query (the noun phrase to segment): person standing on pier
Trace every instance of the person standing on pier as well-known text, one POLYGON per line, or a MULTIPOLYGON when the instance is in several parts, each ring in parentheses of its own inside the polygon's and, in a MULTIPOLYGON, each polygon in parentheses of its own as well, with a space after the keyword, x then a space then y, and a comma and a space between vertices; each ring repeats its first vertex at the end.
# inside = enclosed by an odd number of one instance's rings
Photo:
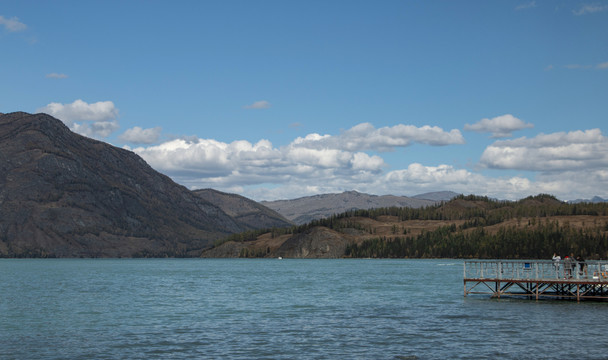
POLYGON ((579 255, 576 259, 577 263, 578 261, 579 269, 579 275, 583 276, 584 274, 585 278, 586 278, 588 274, 587 269, 587 265, 583 257, 579 255))
POLYGON ((572 260, 567 254, 564 258, 564 263, 563 265, 564 269, 564 273, 565 277, 563 278, 571 278, 572 276, 572 260))
POLYGON ((559 278, 559 269, 561 258, 560 256, 555 253, 554 253, 552 258, 553 262, 553 265, 556 272, 556 277, 559 278))
POLYGON ((573 253, 572 252, 570 256, 571 266, 571 276, 569 277, 573 277, 576 275, 577 271, 576 272, 577 265, 577 261, 573 253))

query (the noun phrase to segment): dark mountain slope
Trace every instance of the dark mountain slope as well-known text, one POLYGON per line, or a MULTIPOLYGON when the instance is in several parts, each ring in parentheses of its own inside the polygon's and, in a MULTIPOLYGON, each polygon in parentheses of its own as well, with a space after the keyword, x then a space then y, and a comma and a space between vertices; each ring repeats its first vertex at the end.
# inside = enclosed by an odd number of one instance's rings
POLYGON ((208 202, 154 170, 134 153, 72 133, 62 122, 46 114, 11 113, 0 116, 0 256, 112 257, 125 256, 174 256, 195 255, 217 238, 245 229, 219 208, 208 202))
POLYGON ((192 191, 197 195, 221 208, 224 212, 239 222, 240 225, 248 230, 254 229, 280 227, 288 227, 294 224, 275 211, 243 196, 221 192, 213 189, 202 189, 192 191))

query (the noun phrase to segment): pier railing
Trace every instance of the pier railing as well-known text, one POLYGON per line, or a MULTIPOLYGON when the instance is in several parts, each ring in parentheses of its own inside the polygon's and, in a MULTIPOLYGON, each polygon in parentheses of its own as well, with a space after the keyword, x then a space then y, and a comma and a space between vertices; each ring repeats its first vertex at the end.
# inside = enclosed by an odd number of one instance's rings
POLYGON ((608 260, 602 261, 592 261, 578 262, 574 260, 562 260, 557 262, 550 260, 467 260, 464 264, 464 279, 526 280, 560 280, 590 282, 608 282, 608 260))

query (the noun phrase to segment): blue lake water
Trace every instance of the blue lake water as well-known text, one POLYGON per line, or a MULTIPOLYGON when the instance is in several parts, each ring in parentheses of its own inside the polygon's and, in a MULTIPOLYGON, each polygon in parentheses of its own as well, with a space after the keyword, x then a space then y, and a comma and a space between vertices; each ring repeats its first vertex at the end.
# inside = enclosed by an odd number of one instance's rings
POLYGON ((186 259, 94 259, 0 260, 0 359, 402 359, 423 359, 484 358, 488 359, 559 358, 608 359, 608 303, 549 300, 493 299, 485 296, 463 297, 463 264, 457 260, 400 260, 186 259))

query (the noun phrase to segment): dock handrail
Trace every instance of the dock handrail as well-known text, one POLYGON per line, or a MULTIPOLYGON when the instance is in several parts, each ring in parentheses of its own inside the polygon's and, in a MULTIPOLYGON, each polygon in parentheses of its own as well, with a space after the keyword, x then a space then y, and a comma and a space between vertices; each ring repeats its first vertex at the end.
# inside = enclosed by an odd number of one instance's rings
POLYGON ((578 262, 573 259, 569 260, 554 261, 552 260, 465 260, 464 265, 464 279, 533 280, 572 280, 602 282, 608 282, 608 260, 578 262))

